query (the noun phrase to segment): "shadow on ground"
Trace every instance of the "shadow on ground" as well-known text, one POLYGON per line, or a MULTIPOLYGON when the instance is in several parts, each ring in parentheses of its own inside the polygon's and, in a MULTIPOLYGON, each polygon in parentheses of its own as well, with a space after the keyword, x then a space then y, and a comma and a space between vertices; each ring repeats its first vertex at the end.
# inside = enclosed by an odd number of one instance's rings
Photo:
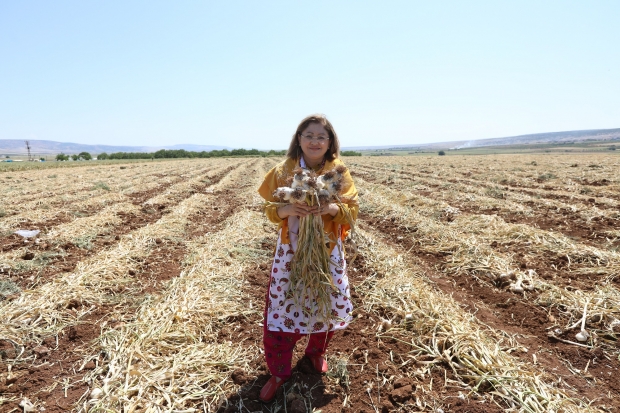
MULTIPOLYGON (((291 413, 304 413, 328 405, 338 395, 326 393, 324 383, 325 378, 314 370, 309 360, 304 357, 299 360, 292 370, 292 376, 278 391, 275 398, 270 403, 264 403, 259 400, 259 394, 263 386, 270 378, 270 374, 261 374, 255 379, 244 383, 236 393, 223 400, 217 412, 221 413, 244 412, 275 412, 279 411, 291 413)), ((238 376, 237 380, 240 384, 246 380, 238 376)))

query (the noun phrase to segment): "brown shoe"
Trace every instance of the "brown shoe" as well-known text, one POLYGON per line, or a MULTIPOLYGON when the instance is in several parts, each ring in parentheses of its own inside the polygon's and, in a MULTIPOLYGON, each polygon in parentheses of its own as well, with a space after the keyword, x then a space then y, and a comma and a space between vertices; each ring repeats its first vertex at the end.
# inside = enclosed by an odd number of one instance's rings
POLYGON ((278 389, 284 384, 284 380, 276 376, 272 376, 263 387, 258 398, 262 401, 266 403, 271 401, 275 396, 278 389))

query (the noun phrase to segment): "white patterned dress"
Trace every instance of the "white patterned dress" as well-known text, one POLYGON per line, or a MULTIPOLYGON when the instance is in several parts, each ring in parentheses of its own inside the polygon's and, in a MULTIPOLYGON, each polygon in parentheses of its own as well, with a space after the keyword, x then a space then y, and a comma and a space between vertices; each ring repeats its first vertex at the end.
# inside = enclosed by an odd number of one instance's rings
POLYGON ((329 325, 323 322, 309 319, 305 316, 302 308, 297 307, 292 298, 286 298, 290 283, 289 278, 292 260, 296 247, 298 218, 290 216, 289 221, 289 232, 290 244, 282 244, 280 232, 271 271, 269 289, 267 299, 267 330, 303 334, 322 332, 343 329, 351 322, 353 307, 350 298, 350 291, 342 245, 340 237, 331 253, 330 270, 337 290, 332 292, 331 303, 331 317, 329 325))

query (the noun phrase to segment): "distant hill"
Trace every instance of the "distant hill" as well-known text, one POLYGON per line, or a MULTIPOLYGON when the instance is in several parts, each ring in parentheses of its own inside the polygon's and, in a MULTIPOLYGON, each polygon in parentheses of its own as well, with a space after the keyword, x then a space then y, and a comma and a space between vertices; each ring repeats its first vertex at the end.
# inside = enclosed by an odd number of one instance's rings
POLYGON ((438 143, 418 144, 392 145, 376 146, 359 146, 342 148, 345 150, 395 150, 399 149, 416 150, 430 150, 454 148, 469 148, 489 146, 501 146, 505 145, 555 143, 594 141, 616 140, 620 140, 620 128, 615 129, 585 130, 531 134, 508 137, 463 141, 437 142, 438 143))
MULTIPOLYGON (((458 149, 491 146, 541 144, 594 141, 620 140, 620 128, 613 129, 585 130, 543 133, 523 135, 509 137, 462 141, 436 142, 438 143, 371 146, 359 146, 343 147, 342 150, 363 150, 367 151, 378 150, 396 150, 400 149, 430 151, 441 149, 458 149)), ((146 146, 123 146, 101 145, 90 145, 42 140, 30 140, 31 150, 32 155, 44 155, 57 154, 62 152, 66 154, 76 154, 84 151, 92 154, 120 152, 152 152, 162 149, 184 149, 190 151, 206 151, 228 149, 235 149, 230 147, 215 145, 178 144, 167 146, 150 147, 146 146)), ((26 155, 26 150, 24 140, 0 139, 0 155, 26 155)))
MULTIPOLYGON (((62 153, 69 154, 74 154, 82 152, 88 152, 92 154, 98 154, 102 152, 110 153, 117 152, 153 152, 162 149, 184 149, 190 151, 206 151, 228 149, 233 149, 225 146, 212 145, 178 144, 170 146, 151 147, 143 146, 124 146, 102 145, 90 145, 74 143, 70 143, 42 140, 29 140, 32 155, 45 155, 62 153)), ((4 139, 0 139, 0 155, 23 155, 27 153, 24 140, 4 139)))
POLYGON ((426 150, 445 149, 454 147, 463 144, 467 141, 452 141, 450 142, 440 142, 420 144, 407 144, 393 145, 371 146, 360 146, 342 147, 341 150, 344 151, 348 150, 359 151, 386 150, 407 150, 411 151, 416 150, 426 150))
POLYGON ((532 134, 509 137, 467 141, 456 148, 477 147, 511 145, 534 144, 540 144, 559 143, 593 141, 620 140, 620 128, 615 129, 587 130, 543 133, 532 134))

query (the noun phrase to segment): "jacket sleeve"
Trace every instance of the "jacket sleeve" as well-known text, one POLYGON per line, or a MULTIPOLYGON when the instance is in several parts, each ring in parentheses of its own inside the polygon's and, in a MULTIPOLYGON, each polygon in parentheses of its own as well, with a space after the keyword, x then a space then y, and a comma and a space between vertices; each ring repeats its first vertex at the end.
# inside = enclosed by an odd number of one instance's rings
POLYGON ((348 222, 346 217, 348 212, 354 221, 356 221, 359 209, 358 200, 358 193, 348 169, 343 176, 343 187, 341 199, 342 203, 339 207, 339 212, 333 219, 336 223, 347 226, 348 222))
MULTIPOLYGON (((261 185, 258 190, 261 197, 267 201, 271 202, 275 202, 277 200, 273 197, 273 193, 278 186, 278 182, 276 170, 276 167, 274 167, 266 174, 262 184, 261 185)), ((268 219, 272 222, 278 224, 284 221, 277 215, 277 206, 273 205, 263 207, 264 211, 268 219)))
POLYGON ((346 205, 343 201, 343 205, 339 205, 339 211, 333 220, 339 224, 343 225, 348 224, 347 215, 348 214, 351 216, 354 222, 356 221, 359 208, 357 205, 353 206, 346 205))

